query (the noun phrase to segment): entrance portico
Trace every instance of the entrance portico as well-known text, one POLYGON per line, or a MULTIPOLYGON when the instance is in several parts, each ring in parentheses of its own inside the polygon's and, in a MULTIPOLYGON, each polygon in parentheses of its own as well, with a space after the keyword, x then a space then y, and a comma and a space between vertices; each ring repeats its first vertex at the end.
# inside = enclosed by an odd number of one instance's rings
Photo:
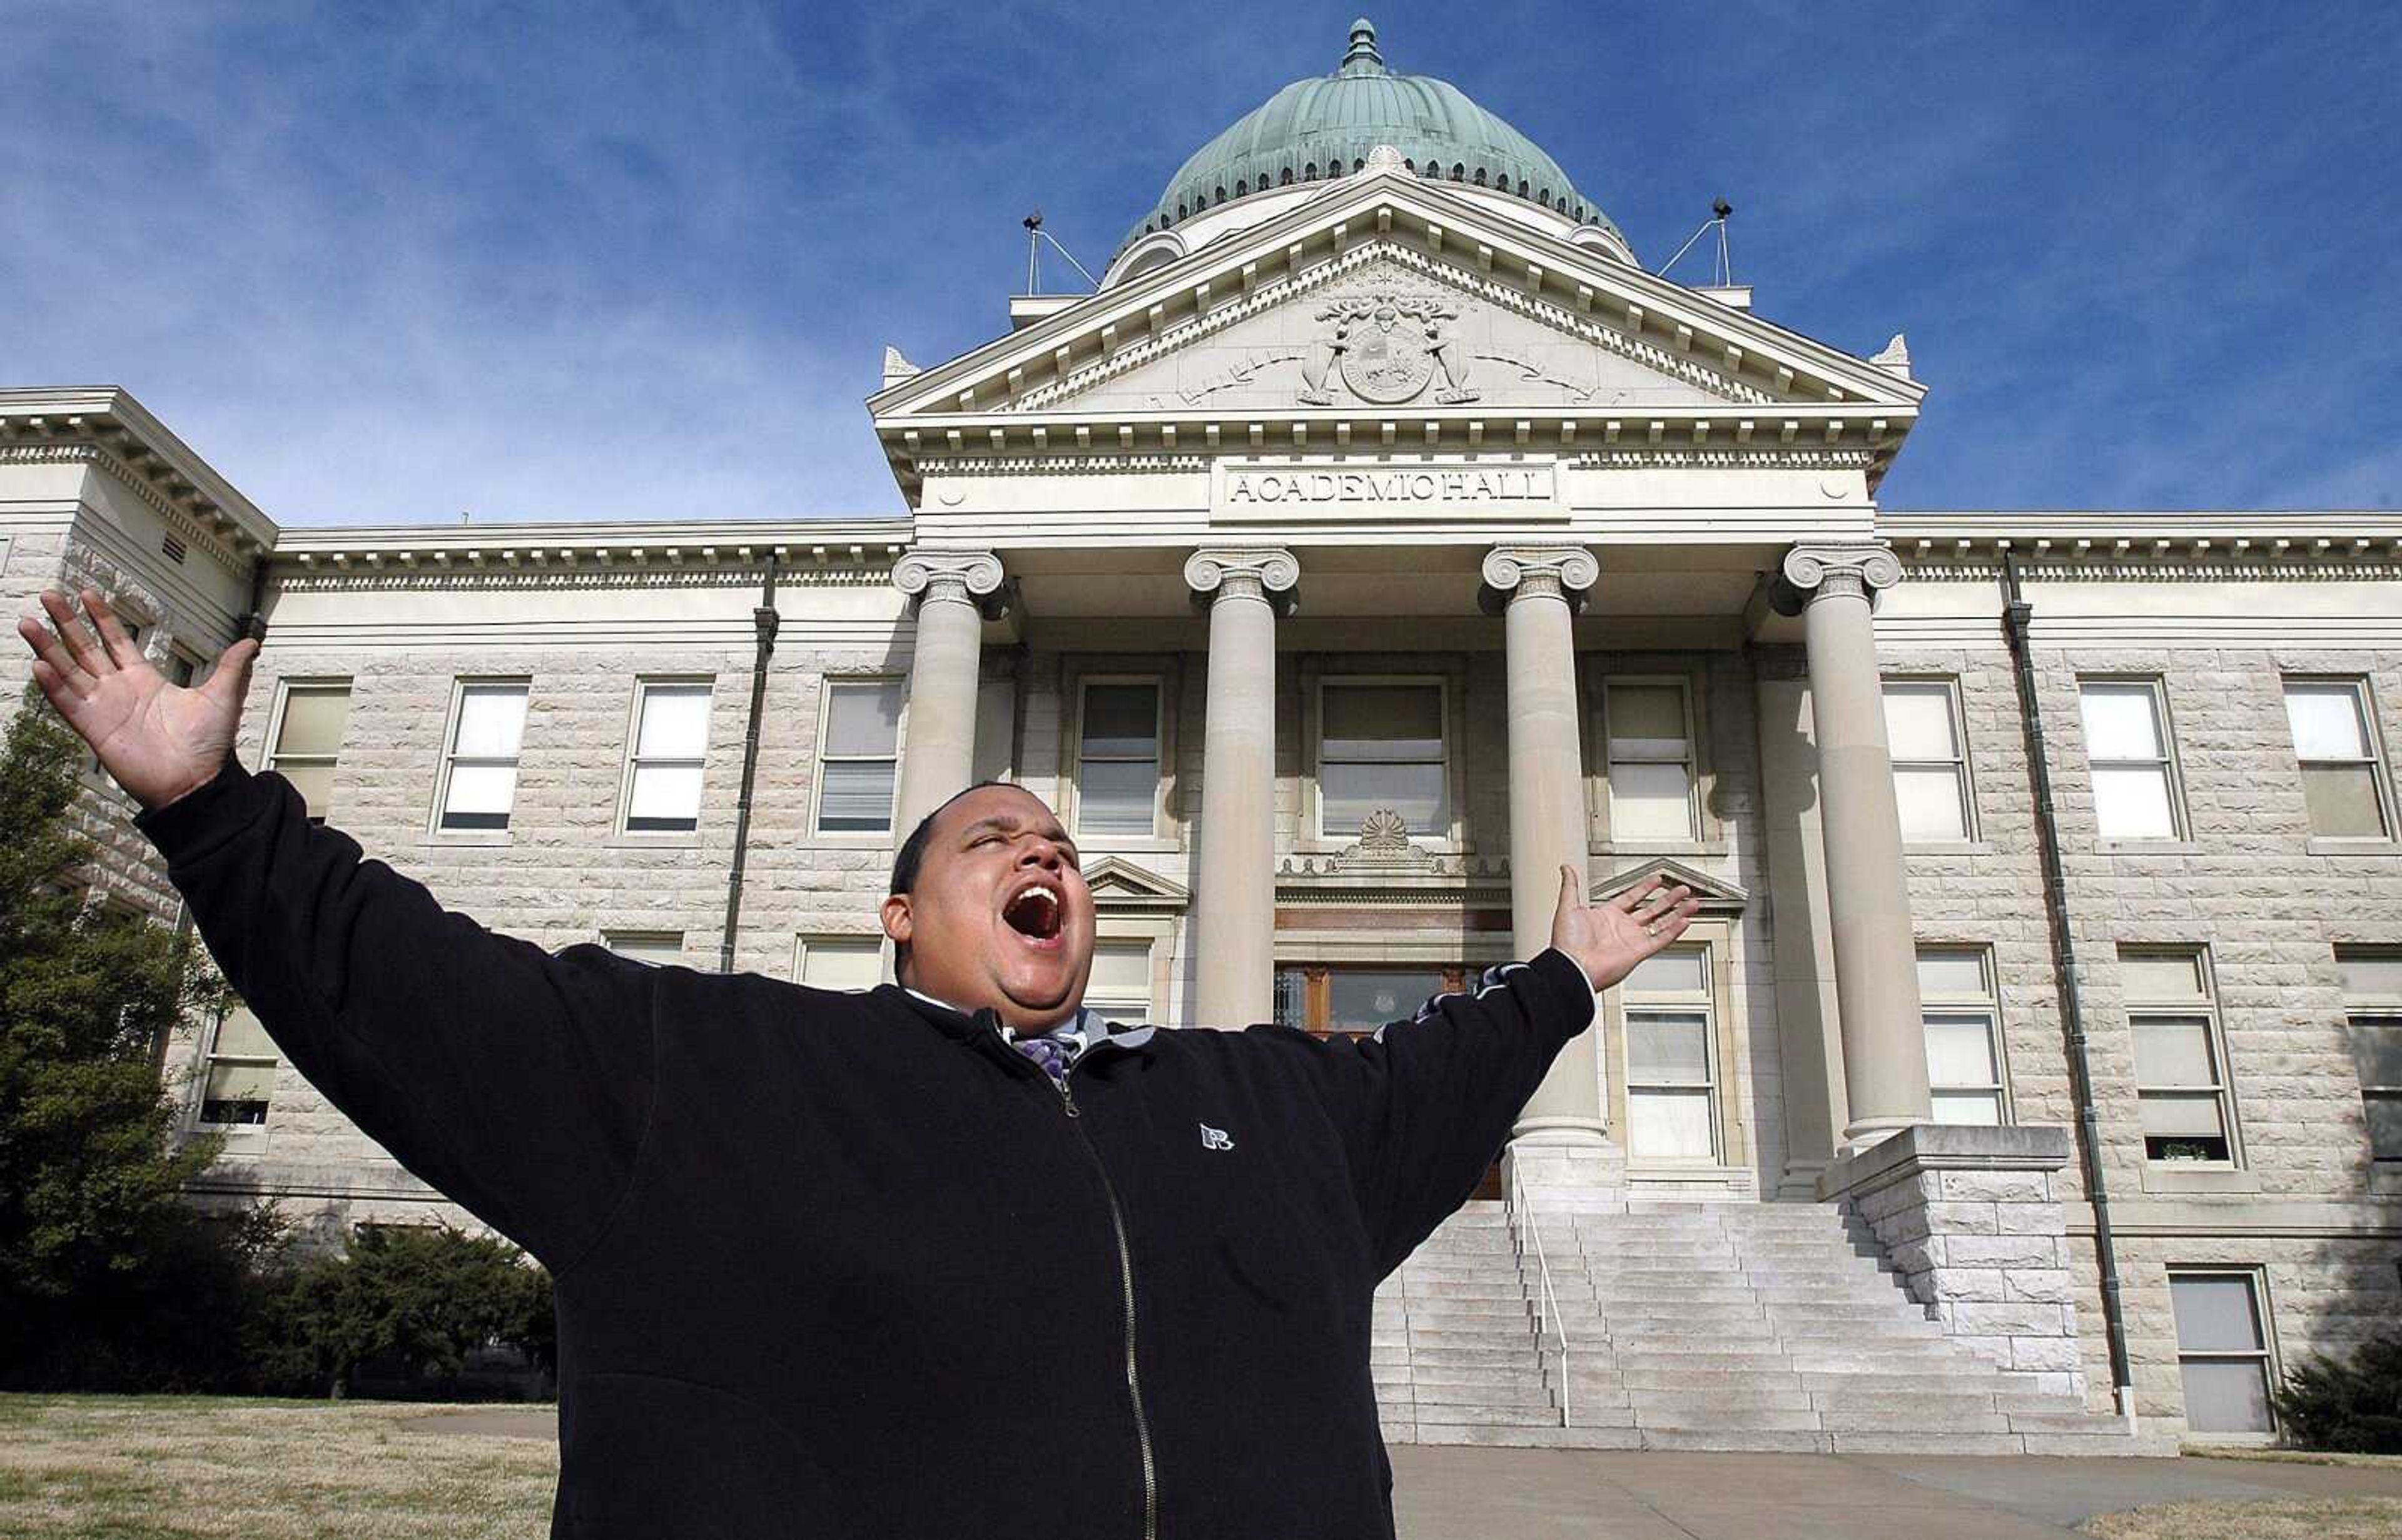
POLYGON ((1516 1130, 1520 1150, 1557 1149, 1560 1172, 1656 1168, 1757 1189, 1927 1114, 1897 815, 1884 754, 1868 599, 1895 564, 1873 542, 1873 487, 1914 417, 1920 391, 1901 371, 1839 353, 1634 267, 1594 224, 1428 176, 1381 153, 1359 172, 1139 241, 1092 296, 1026 306, 1012 335, 943 365, 898 377, 870 406, 913 516, 917 546, 895 578, 919 602, 901 772, 900 825, 966 781, 974 760, 984 641, 1007 645, 1016 678, 1060 678, 1054 719, 1016 722, 1013 773, 1088 803, 1086 763, 1156 768, 1159 820, 1071 818, 1084 849, 1191 895, 1154 963, 1164 1015, 1215 1027, 1275 1019, 1278 968, 1479 968, 1545 945, 1564 866, 1599 891, 1664 859, 1713 887, 1715 910, 1670 974, 1657 970, 1561 1058, 1516 1130), (1780 1032, 1777 940, 1749 892, 1775 887, 1784 830, 1762 841, 1753 647, 1806 649, 1823 777, 1824 865, 1838 1029, 1780 1032), (984 623, 973 601, 1005 585, 1015 600, 1005 632, 984 623), (1156 697, 1156 728, 1092 724, 1156 697), (1777 584, 1815 597, 1792 618, 1761 602, 1777 584), (1074 679, 1122 681, 1100 705, 1074 679), (1796 1066, 1835 1041, 1843 1063, 1796 1066))

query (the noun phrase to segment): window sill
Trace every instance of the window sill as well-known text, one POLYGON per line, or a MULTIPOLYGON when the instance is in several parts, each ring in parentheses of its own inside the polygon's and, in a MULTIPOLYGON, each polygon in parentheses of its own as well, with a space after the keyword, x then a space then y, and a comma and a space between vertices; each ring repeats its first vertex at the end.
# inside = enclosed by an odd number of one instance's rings
POLYGON ((2145 1191, 2170 1194, 2257 1194, 2261 1189, 2261 1180, 2256 1172, 2228 1164, 2202 1162, 2169 1164, 2148 1162, 2143 1166, 2142 1184, 2145 1191))
POLYGON ((1636 840, 1616 841, 1604 839, 1590 842, 1588 853, 1592 855, 1633 856, 1681 856, 1702 858, 1719 858, 1728 854, 1729 846, 1724 840, 1636 840))
POLYGON ((699 848, 703 843, 698 832, 655 832, 621 831, 602 841, 603 848, 662 848, 678 849, 699 848))
POLYGON ((2305 844, 2306 854, 2321 856, 2363 856, 2390 858, 2402 855, 2402 842, 2386 839, 2362 839, 2322 837, 2310 837, 2305 844))
POLYGON ((1905 842, 1903 848, 1905 858, 1916 855, 1966 855, 1981 856, 1994 854, 1996 848, 1992 842, 1981 840, 1952 841, 1905 842))
POLYGON ((429 847, 502 847, 513 844, 513 833, 509 831, 436 831, 429 832, 422 843, 429 847))
POLYGON ((1172 837, 1106 835, 1080 832, 1073 834, 1080 855, 1088 858, 1097 855, 1129 854, 1153 855, 1173 854, 1182 850, 1181 842, 1172 837))
POLYGON ((808 836, 811 842, 830 846, 854 848, 892 848, 899 841, 900 837, 890 830, 881 832, 831 831, 814 831, 808 836))
POLYGON ((2184 856, 2202 853, 2203 847, 2200 843, 2186 839, 2096 839, 2092 853, 2107 856, 2184 856))

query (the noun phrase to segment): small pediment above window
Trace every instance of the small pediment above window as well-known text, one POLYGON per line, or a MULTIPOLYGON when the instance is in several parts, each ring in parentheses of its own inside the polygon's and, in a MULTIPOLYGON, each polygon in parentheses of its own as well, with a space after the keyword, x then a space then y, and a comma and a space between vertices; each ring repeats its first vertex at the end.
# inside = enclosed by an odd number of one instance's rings
POLYGON ((1663 887, 1687 886, 1700 901, 1700 914, 1725 916, 1741 914, 1748 902, 1748 892, 1740 886, 1722 880, 1675 859, 1660 858, 1597 882, 1592 888, 1589 902, 1598 906, 1658 875, 1663 887))
POLYGON ((1106 912, 1184 909, 1190 901, 1190 889, 1118 857, 1107 857, 1087 869, 1084 873, 1097 909, 1106 912))

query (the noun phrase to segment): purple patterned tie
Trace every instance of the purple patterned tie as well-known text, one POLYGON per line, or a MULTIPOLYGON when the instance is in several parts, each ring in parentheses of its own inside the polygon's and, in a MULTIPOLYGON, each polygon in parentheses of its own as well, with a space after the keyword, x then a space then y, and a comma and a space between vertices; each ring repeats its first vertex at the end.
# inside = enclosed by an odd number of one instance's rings
POLYGON ((1056 1082, 1063 1082, 1069 1065, 1069 1051, 1067 1045, 1053 1038, 1037 1037, 1018 1039, 1013 1045, 1040 1067, 1056 1082))

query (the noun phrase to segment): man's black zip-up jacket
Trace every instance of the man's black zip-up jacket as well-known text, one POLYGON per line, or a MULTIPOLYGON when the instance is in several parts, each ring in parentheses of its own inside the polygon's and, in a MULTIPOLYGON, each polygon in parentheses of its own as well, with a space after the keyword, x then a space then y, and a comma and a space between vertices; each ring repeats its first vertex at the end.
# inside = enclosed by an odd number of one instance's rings
POLYGON ((1368 1368, 1372 1291, 1473 1189, 1560 1047, 1589 1024, 1594 996, 1579 966, 1554 950, 1357 1043, 1274 1027, 1154 1032, 1138 1050, 1083 1055, 1062 1090, 1001 1038, 990 1015, 960 1016, 887 986, 861 996, 636 963, 587 943, 556 953, 487 930, 307 816, 287 782, 229 763, 210 784, 141 818, 223 970, 300 1073, 402 1163, 546 1263, 557 1282, 563 1464, 552 1533, 620 1539, 841 1536, 1361 1540, 1391 1534, 1390 1484, 1368 1368))

